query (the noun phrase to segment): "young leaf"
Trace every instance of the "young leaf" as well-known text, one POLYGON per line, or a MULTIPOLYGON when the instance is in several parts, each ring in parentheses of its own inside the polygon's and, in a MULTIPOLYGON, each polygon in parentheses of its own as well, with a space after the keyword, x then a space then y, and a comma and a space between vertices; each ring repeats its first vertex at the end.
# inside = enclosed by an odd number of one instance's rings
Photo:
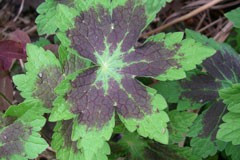
POLYGON ((45 119, 42 115, 47 111, 39 104, 34 104, 26 102, 17 106, 13 106, 6 111, 5 116, 11 116, 17 119, 11 123, 7 124, 2 128, 0 130, 0 159, 3 160, 11 159, 12 160, 20 160, 18 159, 24 160, 33 159, 35 158, 48 147, 48 145, 39 133, 39 132, 45 123, 45 119))
POLYGON ((52 0, 46 0, 45 2, 40 5, 37 9, 37 11, 40 15, 37 17, 36 22, 38 28, 38 32, 40 35, 45 34, 51 34, 55 33, 59 28, 61 31, 65 31, 70 27, 74 25, 72 20, 76 15, 77 11, 75 9, 67 7, 67 6, 57 2, 58 1, 52 0))

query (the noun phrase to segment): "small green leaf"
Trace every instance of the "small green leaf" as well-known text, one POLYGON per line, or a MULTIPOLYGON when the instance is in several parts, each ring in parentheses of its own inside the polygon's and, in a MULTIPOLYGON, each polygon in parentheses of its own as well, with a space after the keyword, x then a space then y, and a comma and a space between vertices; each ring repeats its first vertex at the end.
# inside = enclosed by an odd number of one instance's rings
POLYGON ((38 31, 38 32, 40 35, 47 34, 51 34, 55 33, 58 29, 61 31, 65 31, 74 25, 74 23, 73 18, 77 15, 77 11, 74 9, 62 4, 58 3, 54 0, 47 0, 39 6, 37 10, 37 11, 40 15, 38 16, 36 20, 38 31))
POLYGON ((152 87, 157 90, 159 94, 160 94, 165 98, 167 102, 172 103, 177 103, 181 94, 181 87, 179 83, 180 82, 174 81, 167 81, 163 82, 159 81, 159 82, 153 85, 152 87))
POLYGON ((240 8, 236 8, 238 9, 235 9, 225 14, 226 17, 232 22, 233 22, 234 26, 238 28, 240 28, 240 8))
POLYGON ((197 114, 189 112, 181 112, 174 110, 170 112, 169 113, 170 122, 169 124, 170 142, 171 144, 176 143, 183 141, 186 134, 189 130, 189 127, 191 127, 193 123, 197 116, 197 114))
POLYGON ((240 145, 233 145, 229 143, 228 143, 225 149, 225 151, 226 155, 231 156, 232 160, 239 160, 240 158, 240 154, 239 149, 240 151, 240 145))
POLYGON ((196 137, 191 140, 191 145, 193 149, 193 154, 197 155, 203 158, 207 158, 206 157, 215 155, 217 152, 217 148, 214 143, 214 141, 213 143, 210 139, 206 138, 202 138, 196 137))

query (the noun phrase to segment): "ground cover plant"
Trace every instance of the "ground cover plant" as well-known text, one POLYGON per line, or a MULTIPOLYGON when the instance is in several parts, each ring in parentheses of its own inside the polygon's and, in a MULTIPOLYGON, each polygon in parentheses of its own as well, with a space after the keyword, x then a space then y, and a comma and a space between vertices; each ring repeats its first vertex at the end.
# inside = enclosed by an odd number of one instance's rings
MULTIPOLYGON (((52 35, 52 43, 43 37, 32 43, 28 35, 21 31, 14 32, 11 39, 0 42, 0 68, 4 78, 0 81, 5 83, 12 88, 11 77, 16 88, 20 93, 22 100, 20 104, 12 104, 10 95, 0 86, 0 127, 0 160, 20 160, 34 159, 47 149, 51 148, 56 153, 56 159, 63 160, 77 160, 140 159, 196 160, 221 157, 234 160, 240 160, 240 58, 237 52, 229 45, 235 39, 229 39, 229 43, 220 43, 197 32, 187 29, 183 32, 159 33, 148 37, 142 35, 159 12, 170 0, 45 0, 37 9, 39 16, 35 19, 39 36, 52 35), (25 60, 24 71, 20 74, 8 75, 16 59, 25 60), (50 138, 45 137, 44 131, 50 134, 50 138)), ((240 28, 240 9, 238 8, 224 14, 236 29, 240 28)))

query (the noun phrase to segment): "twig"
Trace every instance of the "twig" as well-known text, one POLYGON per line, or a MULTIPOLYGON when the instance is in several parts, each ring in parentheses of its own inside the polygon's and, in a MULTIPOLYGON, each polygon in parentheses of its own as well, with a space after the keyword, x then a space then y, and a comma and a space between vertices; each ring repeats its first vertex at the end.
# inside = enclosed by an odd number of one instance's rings
POLYGON ((25 0, 22 0, 19 10, 17 15, 13 20, 13 22, 16 22, 20 15, 23 9, 25 0))
POLYGON ((229 21, 225 26, 214 38, 216 41, 220 42, 224 42, 227 38, 230 33, 230 31, 233 27, 233 23, 229 21))
POLYGON ((19 62, 23 72, 24 71, 25 71, 24 63, 22 59, 19 59, 19 62))
POLYGON ((35 24, 34 26, 27 30, 26 31, 27 34, 30 34, 36 31, 37 31, 37 26, 35 24))
POLYGON ((213 7, 211 7, 211 9, 218 10, 218 9, 222 9, 234 6, 240 4, 240 0, 238 0, 236 1, 222 5, 218 5, 213 7))
POLYGON ((197 26, 195 30, 199 30, 202 25, 203 22, 206 16, 206 12, 204 15, 203 13, 202 19, 201 17, 200 21, 197 26))
POLYGON ((140 37, 145 38, 146 38, 154 34, 158 33, 167 28, 175 24, 186 20, 202 12, 223 1, 224 0, 212 0, 212 1, 191 12, 170 22, 155 29, 149 32, 144 34, 140 37))
POLYGON ((223 18, 219 18, 219 19, 215 21, 204 27, 199 30, 198 31, 198 32, 202 32, 212 26, 213 26, 223 20, 221 19, 223 18))

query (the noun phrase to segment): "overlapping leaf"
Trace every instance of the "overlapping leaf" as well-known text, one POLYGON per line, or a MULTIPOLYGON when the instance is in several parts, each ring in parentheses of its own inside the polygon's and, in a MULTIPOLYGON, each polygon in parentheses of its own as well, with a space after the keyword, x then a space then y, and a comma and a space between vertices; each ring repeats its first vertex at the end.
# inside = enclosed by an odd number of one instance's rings
POLYGON ((79 58, 75 56, 70 54, 66 56, 62 61, 62 65, 60 62, 51 51, 46 51, 42 48, 31 44, 27 46, 28 61, 25 65, 27 71, 26 74, 18 75, 13 77, 13 80, 17 87, 21 92, 21 94, 25 99, 29 100, 40 101, 47 107, 51 107, 53 102, 56 97, 54 90, 61 81, 67 79, 67 76, 71 74, 85 66, 85 62, 79 58))
POLYGON ((178 143, 184 141, 184 136, 185 138, 187 134, 189 130, 189 129, 193 124, 193 123, 197 116, 197 114, 188 112, 180 112, 176 110, 174 110, 169 112, 170 122, 169 128, 170 136, 170 142, 171 144, 178 143))
MULTIPOLYGON (((217 43, 212 40, 190 31, 187 31, 188 35, 189 36, 197 40, 212 46, 217 50, 217 54, 208 59, 204 61, 203 66, 207 73, 205 73, 191 77, 191 80, 184 81, 181 83, 185 91, 182 92, 182 96, 190 99, 195 102, 206 104, 207 102, 211 102, 210 106, 206 112, 202 116, 202 131, 198 129, 198 137, 194 138, 191 143, 194 150, 197 149, 197 153, 202 153, 203 158, 209 155, 213 155, 217 151, 217 147, 216 134, 218 134, 217 138, 227 142, 238 139, 236 137, 231 140, 230 139, 218 138, 223 137, 228 133, 228 138, 238 134, 239 133, 232 131, 235 129, 229 131, 228 127, 237 126, 232 124, 232 119, 236 120, 236 117, 232 117, 228 119, 230 113, 228 113, 224 116, 223 116, 227 111, 227 107, 225 104, 229 105, 230 99, 238 96, 228 94, 228 99, 225 100, 221 94, 224 95, 224 91, 227 91, 234 84, 239 83, 240 78, 240 74, 239 70, 240 66, 240 61, 238 56, 233 49, 226 45, 217 43), (207 153, 204 149, 204 151, 200 152, 200 148, 205 144, 211 147, 213 149, 209 149, 207 153), (228 125, 221 124, 222 120, 228 122, 228 125), (220 125, 221 127, 221 134, 217 133, 220 125), (225 117, 226 115, 227 119, 225 117)), ((235 106, 238 104, 231 101, 232 105, 230 106, 235 106)))
POLYGON ((117 141, 111 142, 111 146, 113 154, 109 158, 113 160, 120 158, 125 158, 131 160, 139 160, 154 159, 159 160, 163 159, 172 160, 200 160, 201 158, 193 154, 192 149, 189 147, 179 147, 175 145, 163 145, 155 143, 151 141, 149 141, 133 133, 129 133, 129 132, 125 130, 126 131, 121 131, 120 135, 121 139, 117 141))
POLYGON ((20 160, 18 159, 24 160, 33 159, 35 158, 48 147, 48 145, 39 133, 39 132, 45 123, 45 119, 42 115, 47 111, 43 108, 42 108, 40 104, 36 104, 26 102, 17 106, 13 106, 6 111, 5 115, 12 117, 17 120, 13 121, 14 120, 8 121, 6 118, 4 122, 1 120, 0 124, 4 126, 0 130, 0 160, 6 160, 10 159, 13 160, 20 160))

